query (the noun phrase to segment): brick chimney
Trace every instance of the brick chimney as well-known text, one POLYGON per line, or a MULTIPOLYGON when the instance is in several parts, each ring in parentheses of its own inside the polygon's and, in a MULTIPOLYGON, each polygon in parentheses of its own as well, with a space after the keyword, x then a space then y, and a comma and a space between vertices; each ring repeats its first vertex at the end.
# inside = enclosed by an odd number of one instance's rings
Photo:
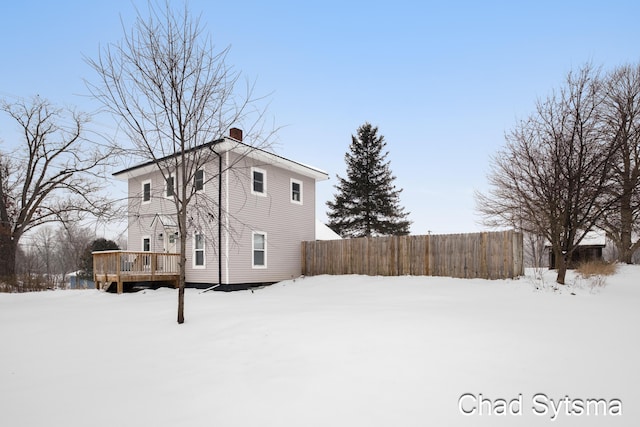
POLYGON ((243 132, 241 129, 233 127, 233 128, 230 129, 230 137, 236 140, 241 141, 243 140, 243 132))

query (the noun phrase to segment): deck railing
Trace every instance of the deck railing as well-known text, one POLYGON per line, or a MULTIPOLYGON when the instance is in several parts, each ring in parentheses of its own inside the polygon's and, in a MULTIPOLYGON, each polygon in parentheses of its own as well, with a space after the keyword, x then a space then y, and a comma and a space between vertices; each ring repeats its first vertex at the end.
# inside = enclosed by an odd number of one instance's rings
POLYGON ((179 275, 179 265, 180 255, 176 253, 165 253, 138 251, 102 251, 93 253, 94 278, 97 288, 102 284, 110 284, 114 282, 118 283, 118 292, 122 292, 122 283, 127 282, 158 281, 175 281, 179 275))

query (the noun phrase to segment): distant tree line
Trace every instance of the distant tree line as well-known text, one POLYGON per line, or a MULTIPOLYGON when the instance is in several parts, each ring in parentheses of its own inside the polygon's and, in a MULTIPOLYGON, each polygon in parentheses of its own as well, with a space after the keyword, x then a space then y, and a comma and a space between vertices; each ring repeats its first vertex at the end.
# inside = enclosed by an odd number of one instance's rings
POLYGON ((16 256, 16 275, 10 286, 6 286, 7 290, 30 290, 46 288, 65 288, 70 273, 76 274, 78 278, 92 280, 93 274, 93 267, 92 252, 96 251, 120 249, 119 243, 103 238, 95 238, 95 232, 89 228, 79 226, 75 224, 60 224, 56 226, 44 226, 29 234, 27 238, 19 245, 16 256))
POLYGON ((614 243, 619 261, 630 263, 640 244, 640 65, 625 65, 606 72, 588 63, 578 70, 569 72, 564 84, 546 97, 537 101, 535 111, 515 125, 506 135, 506 145, 493 156, 488 177, 490 188, 486 194, 476 194, 478 210, 483 214, 486 225, 498 227, 514 227, 535 236, 540 236, 554 254, 558 270, 557 283, 564 284, 568 262, 587 232, 596 229, 604 230, 609 240, 614 243))

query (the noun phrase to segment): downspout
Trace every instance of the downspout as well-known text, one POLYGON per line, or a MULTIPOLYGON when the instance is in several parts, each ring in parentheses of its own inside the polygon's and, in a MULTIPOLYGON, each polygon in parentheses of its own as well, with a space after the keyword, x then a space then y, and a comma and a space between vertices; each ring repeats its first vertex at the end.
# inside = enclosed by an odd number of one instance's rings
POLYGON ((219 169, 218 172, 218 286, 222 285, 222 223, 222 211, 221 207, 222 199, 222 158, 219 152, 213 151, 217 156, 218 158, 219 169))
POLYGON ((221 207, 222 199, 222 159, 221 154, 214 150, 213 146, 209 146, 210 150, 218 157, 218 164, 219 168, 218 173, 218 284, 208 288, 201 292, 206 292, 214 289, 222 285, 222 222, 221 215, 222 211, 221 207))

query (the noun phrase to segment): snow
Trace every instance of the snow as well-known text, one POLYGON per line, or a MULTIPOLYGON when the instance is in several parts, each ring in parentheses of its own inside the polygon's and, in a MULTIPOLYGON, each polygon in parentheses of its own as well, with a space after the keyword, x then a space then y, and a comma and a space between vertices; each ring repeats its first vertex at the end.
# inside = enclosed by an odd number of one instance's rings
POLYGON ((339 240, 342 238, 330 228, 319 220, 316 219, 315 230, 315 236, 316 240, 339 240))
POLYGON ((606 246, 606 233, 602 230, 594 230, 587 232, 579 244, 584 246, 593 245, 606 246))
POLYGON ((429 277, 320 276, 296 279, 255 290, 229 293, 186 290, 186 324, 176 324, 177 291, 168 289, 119 295, 90 290, 59 291, 25 294, 0 294, 0 424, 13 427, 30 426, 366 426, 640 426, 640 334, 640 266, 623 266, 605 282, 569 277, 570 285, 559 289, 553 282, 553 271, 536 280, 532 272, 518 280, 485 281, 429 277), (532 400, 537 393, 555 401, 618 398, 623 408, 622 415, 569 412, 534 414, 532 400), (463 415, 458 405, 461 395, 482 394, 485 399, 512 401, 520 396, 522 403, 519 414, 463 415))

